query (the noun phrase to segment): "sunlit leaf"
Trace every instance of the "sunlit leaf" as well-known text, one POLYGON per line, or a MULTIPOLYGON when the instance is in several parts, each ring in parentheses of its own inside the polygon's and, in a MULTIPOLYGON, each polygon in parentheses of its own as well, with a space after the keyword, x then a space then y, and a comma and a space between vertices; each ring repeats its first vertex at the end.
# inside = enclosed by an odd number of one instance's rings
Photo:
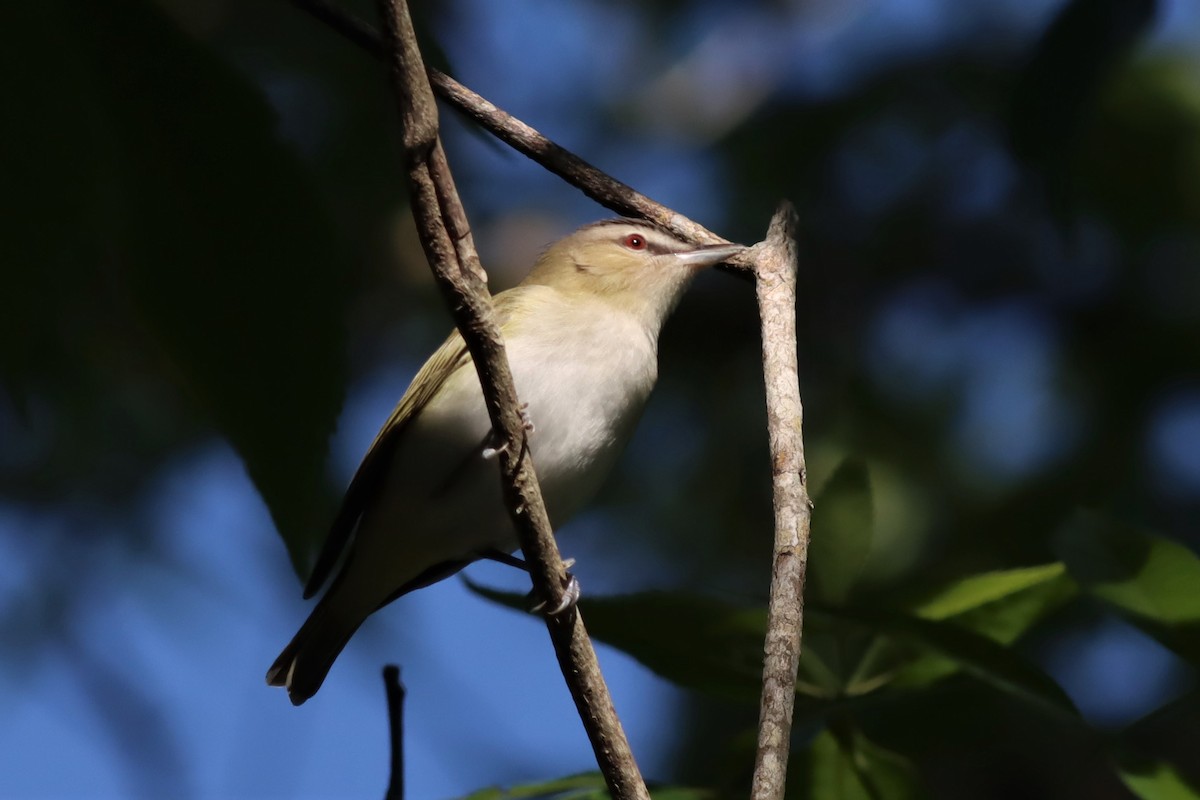
POLYGON ((857 730, 847 730, 836 733, 826 730, 819 734, 806 753, 798 758, 790 773, 788 797, 809 800, 909 800, 926 796, 913 765, 901 756, 876 745, 857 730))
POLYGON ((855 609, 836 612, 837 616, 860 624, 905 646, 930 652, 948 660, 967 673, 988 684, 1057 713, 1076 716, 1074 706, 1058 684, 1041 670, 1014 651, 989 638, 946 621, 927 620, 900 614, 855 609))
POLYGON ((1193 664, 1200 664, 1200 567, 1200 557, 1183 545, 1161 537, 1146 534, 1095 513, 1078 513, 1060 532, 1055 543, 1070 572, 1088 592, 1112 605, 1131 621, 1193 664))
MULTIPOLYGON (((605 598, 583 598, 579 606, 591 636, 632 655, 651 670, 679 684, 718 693, 755 696, 761 679, 762 650, 766 616, 764 609, 738 607, 695 595, 652 592, 605 598)), ((809 609, 807 629, 829 630, 831 626, 843 626, 845 635, 885 636, 915 653, 935 655, 987 683, 1061 713, 1074 714, 1073 705, 1053 680, 1013 651, 984 636, 950 623, 864 610, 820 611, 809 609)), ((841 679, 822 662, 813 693, 822 698, 841 694, 841 679), (824 686, 826 678, 836 680, 835 686, 824 686)), ((474 592, 515 609, 526 604, 522 595, 495 591, 466 581, 474 592)), ((806 651, 814 652, 813 641, 805 640, 806 651)))
POLYGON ((1166 762, 1149 759, 1129 758, 1120 758, 1117 767, 1118 775, 1130 791, 1143 800, 1200 800, 1200 790, 1185 779, 1176 768, 1166 762))
MULTIPOLYGON (((986 637, 1002 645, 1010 645, 1041 619, 1077 594, 1078 588, 1060 563, 984 573, 960 579, 927 594, 909 607, 915 615, 928 620, 943 620, 986 637)), ((889 638, 879 641, 860 665, 850 691, 858 694, 861 686, 872 687, 888 681, 910 688, 927 685, 957 672, 961 666, 953 660, 928 651, 915 655, 912 648, 889 638)))
POLYGON ((1044 565, 1003 571, 990 572, 969 576, 951 583, 914 605, 911 609, 916 615, 927 619, 942 620, 976 610, 983 606, 994 604, 1056 580, 1066 572, 1064 566, 1058 562, 1044 565))

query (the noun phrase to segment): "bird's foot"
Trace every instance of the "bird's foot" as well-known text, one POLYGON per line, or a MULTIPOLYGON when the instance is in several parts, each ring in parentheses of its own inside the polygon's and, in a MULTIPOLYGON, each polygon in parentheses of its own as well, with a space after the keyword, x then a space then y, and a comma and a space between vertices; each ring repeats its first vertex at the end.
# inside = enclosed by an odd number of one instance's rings
MULTIPOLYGON (((546 601, 538 599, 536 592, 529 592, 528 599, 532 604, 529 609, 530 613, 539 613, 549 617, 559 616, 574 608, 577 604, 581 596, 581 590, 579 581, 569 570, 566 574, 567 581, 560 602, 553 608, 548 610, 546 601)), ((564 566, 568 568, 574 563, 574 559, 564 560, 564 566)))
MULTIPOLYGON (((509 447, 509 443, 507 441, 496 447, 487 444, 480 453, 485 460, 491 460, 497 457, 499 454, 507 451, 509 447)), ((527 435, 532 435, 536 429, 528 413, 528 403, 523 403, 519 409, 519 413, 523 428, 527 435)), ((496 437, 493 432, 488 438, 494 441, 496 437)))
MULTIPOLYGON (((530 613, 539 613, 549 616, 557 616, 573 608, 580 599, 581 591, 578 579, 569 571, 576 563, 576 558, 563 559, 563 564, 567 579, 562 598, 552 609, 546 609, 547 601, 539 597, 536 592, 531 591, 527 596, 530 613)), ((520 569, 528 573, 530 568, 526 561, 518 557, 500 550, 489 550, 482 553, 480 557, 520 569)))
POLYGON ((537 431, 528 411, 529 403, 523 403, 519 409, 519 413, 523 427, 527 434, 531 435, 537 431))

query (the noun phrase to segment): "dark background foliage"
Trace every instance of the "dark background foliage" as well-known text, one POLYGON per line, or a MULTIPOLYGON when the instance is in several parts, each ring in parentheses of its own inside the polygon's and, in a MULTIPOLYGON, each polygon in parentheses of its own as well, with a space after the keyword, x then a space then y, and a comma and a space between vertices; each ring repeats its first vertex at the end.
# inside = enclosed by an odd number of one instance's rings
MULTIPOLYGON (((720 2, 457 2, 416 5, 426 54, 476 90, 614 175, 737 241, 757 241, 778 199, 792 198, 801 214, 800 354, 810 481, 817 503, 792 784, 794 797, 1196 797, 1200 642, 1200 8, 1188 0, 720 2)), ((10 708, 0 740, 0 794, 30 796, 319 796, 381 793, 387 767, 380 664, 398 660, 410 686, 411 796, 456 796, 489 784, 530 784, 589 769, 588 752, 540 625, 502 607, 511 598, 453 580, 405 599, 363 629, 316 700, 295 711, 260 676, 305 613, 291 560, 302 573, 348 475, 414 370, 449 327, 406 216, 395 111, 377 63, 284 2, 51 1, 5 5, 3 168, 0 442, 0 680, 10 708)), ((663 334, 661 383, 633 445, 594 508, 563 531, 615 694, 647 776, 661 782, 744 796, 751 760, 771 521, 755 315, 749 286, 717 273, 701 278, 663 334)), ((444 137, 495 291, 515 283, 542 245, 606 211, 444 111, 444 137)), ((472 568, 474 582, 522 592, 520 576, 472 568)), ((531 795, 593 791, 588 777, 527 789, 531 795)), ((373 20, 372 3, 346 5, 373 20)))

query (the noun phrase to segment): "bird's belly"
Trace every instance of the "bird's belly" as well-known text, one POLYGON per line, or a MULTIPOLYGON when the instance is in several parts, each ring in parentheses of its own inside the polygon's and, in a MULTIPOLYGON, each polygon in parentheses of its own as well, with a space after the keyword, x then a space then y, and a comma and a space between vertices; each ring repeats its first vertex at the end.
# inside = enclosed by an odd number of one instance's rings
MULTIPOLYGON (((443 396, 451 398, 428 406, 404 435, 410 438, 399 451, 379 505, 363 524, 372 530, 363 538, 366 559, 386 563, 430 564, 461 559, 488 549, 514 550, 519 545, 503 502, 496 461, 484 457, 482 450, 492 443, 490 425, 474 368, 461 369, 448 380, 463 383, 443 396)), ((607 475, 636 424, 657 375, 654 348, 644 335, 626 341, 576 335, 547 344, 513 337, 506 343, 517 391, 533 429, 526 437, 552 524, 560 527, 592 497, 607 475)))
POLYGON ((511 345, 514 380, 533 429, 527 439, 553 524, 561 525, 589 500, 607 476, 633 430, 656 378, 656 355, 643 334, 625 341, 588 337, 584 335, 553 348, 538 344, 526 349, 519 340, 511 345))

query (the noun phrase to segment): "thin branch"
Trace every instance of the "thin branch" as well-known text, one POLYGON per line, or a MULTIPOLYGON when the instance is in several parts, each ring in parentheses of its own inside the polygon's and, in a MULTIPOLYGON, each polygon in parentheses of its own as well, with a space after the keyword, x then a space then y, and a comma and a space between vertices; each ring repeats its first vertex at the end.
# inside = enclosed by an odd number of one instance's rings
MULTIPOLYGON (((442 99, 516 150, 581 190, 589 197, 618 214, 650 220, 688 241, 702 245, 728 243, 725 239, 671 209, 656 202, 600 170, 448 76, 434 69, 428 69, 428 76, 434 90, 442 99)), ((325 0, 288 0, 295 6, 307 12, 374 56, 387 58, 382 36, 370 25, 325 0)))
POLYGON ((746 259, 754 263, 761 326, 768 429, 773 481, 775 534, 771 592, 769 604, 758 743, 751 795, 752 800, 780 800, 784 794, 803 618, 803 596, 810 530, 811 502, 807 493, 802 432, 803 410, 798 381, 796 320, 796 289, 797 257, 794 239, 795 211, 785 202, 774 215, 765 241, 753 247, 746 259))
POLYGON ((398 666, 389 664, 384 667, 383 674, 387 703, 391 749, 390 757, 390 775, 385 800, 404 800, 404 740, 403 713, 406 690, 400 679, 400 670, 398 666))
MULTIPOLYGON (((553 608, 560 602, 567 580, 525 441, 526 432, 505 351, 488 291, 478 266, 465 215, 439 140, 436 108, 405 0, 378 0, 387 34, 389 64, 401 118, 414 216, 428 260, 476 366, 493 429, 502 444, 497 448, 505 500, 527 561, 535 591, 553 608)), ((648 800, 649 796, 614 709, 593 649, 578 612, 574 609, 558 617, 547 617, 547 624, 561 667, 611 794, 618 800, 648 800)))

